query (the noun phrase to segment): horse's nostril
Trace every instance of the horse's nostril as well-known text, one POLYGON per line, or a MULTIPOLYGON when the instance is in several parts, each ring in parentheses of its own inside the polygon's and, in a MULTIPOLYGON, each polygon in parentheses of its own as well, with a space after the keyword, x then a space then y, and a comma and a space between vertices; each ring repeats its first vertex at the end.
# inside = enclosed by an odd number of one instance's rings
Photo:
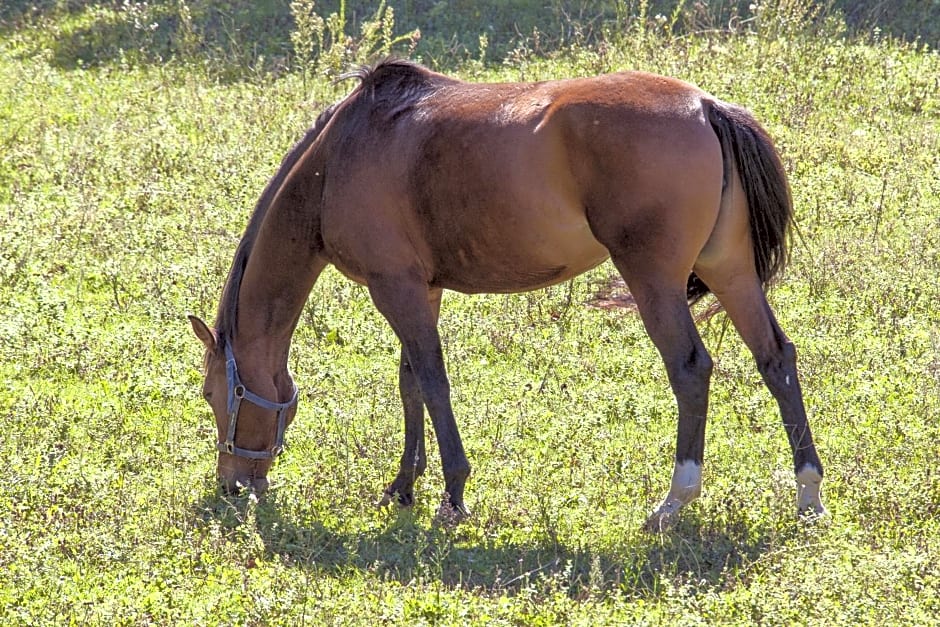
POLYGON ((218 477, 218 483, 219 487, 223 494, 227 496, 238 496, 244 488, 244 484, 240 481, 223 477, 218 477))
POLYGON ((269 487, 269 483, 266 477, 257 477, 250 483, 250 488, 252 492, 259 496, 265 493, 269 487))

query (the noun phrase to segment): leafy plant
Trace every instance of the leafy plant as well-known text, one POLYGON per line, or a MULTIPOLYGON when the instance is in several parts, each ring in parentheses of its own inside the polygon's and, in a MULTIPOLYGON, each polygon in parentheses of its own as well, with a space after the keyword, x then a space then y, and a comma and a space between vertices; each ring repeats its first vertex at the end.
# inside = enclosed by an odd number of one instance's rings
POLYGON ((384 2, 380 2, 372 18, 362 22, 360 36, 356 39, 346 33, 348 25, 345 2, 340 2, 339 10, 324 18, 317 13, 314 0, 295 0, 289 5, 297 27, 291 34, 296 56, 304 76, 320 71, 329 77, 335 77, 354 64, 364 64, 373 59, 390 55, 396 45, 407 42, 412 53, 420 38, 420 31, 416 29, 406 34, 395 36, 394 9, 384 2))
MULTIPOLYGON (((778 143, 790 178, 800 228, 788 274, 770 296, 782 325, 799 347, 804 390, 828 474, 824 493, 833 518, 810 527, 793 518, 793 481, 783 429, 746 347, 716 318, 700 329, 715 358, 703 498, 686 511, 676 531, 655 538, 639 531, 645 515, 668 485, 675 431, 674 405, 658 355, 633 311, 599 306, 615 271, 607 264, 574 281, 529 295, 445 295, 441 326, 456 412, 474 470, 466 495, 474 516, 454 530, 433 524, 442 479, 435 445, 413 511, 377 510, 371 505, 394 472, 402 445, 396 339, 361 287, 328 270, 316 285, 297 331, 290 363, 301 389, 300 410, 264 501, 224 497, 213 486, 215 426, 199 396, 201 350, 182 314, 213 312, 233 253, 257 194, 321 107, 344 93, 310 48, 303 67, 272 61, 292 48, 287 3, 156 0, 136 6, 141 32, 122 3, 8 2, 0 6, 0 320, 0 616, 2 624, 298 624, 331 621, 350 624, 933 624, 940 613, 940 485, 935 470, 940 439, 940 221, 940 56, 923 46, 884 36, 855 36, 831 14, 784 19, 785 29, 758 24, 745 5, 732 26, 716 18, 708 29, 667 29, 675 3, 648 2, 643 40, 629 34, 637 13, 554 49, 550 41, 569 37, 540 24, 541 43, 521 37, 502 50, 484 2, 456 14, 465 36, 485 53, 442 55, 436 61, 475 81, 555 79, 629 68, 672 74, 753 109, 778 143), (175 39, 191 27, 189 44, 175 39)), ((351 0, 332 33, 362 32, 351 0)), ((397 38, 391 19, 367 38, 377 50, 397 38)), ((410 24, 416 2, 395 5, 394 20, 410 24)), ((549 5, 520 0, 513 11, 549 5)))

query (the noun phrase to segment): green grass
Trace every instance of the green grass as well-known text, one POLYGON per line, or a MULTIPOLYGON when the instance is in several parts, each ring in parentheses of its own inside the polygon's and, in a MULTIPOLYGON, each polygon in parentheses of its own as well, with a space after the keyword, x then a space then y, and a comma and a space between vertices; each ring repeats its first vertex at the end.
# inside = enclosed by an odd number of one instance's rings
MULTIPOLYGON (((753 109, 777 139, 791 178, 800 226, 792 266, 771 301, 797 347, 811 419, 827 471, 824 495, 833 516, 824 525, 806 526, 795 520, 789 452, 775 407, 740 340, 716 318, 701 330, 716 359, 703 496, 665 536, 646 536, 639 527, 668 485, 675 430, 674 404, 660 360, 635 314, 585 306, 614 272, 608 264, 567 285, 517 296, 445 296, 441 327, 461 430, 474 468, 466 495, 474 516, 455 530, 432 524, 443 483, 435 447, 413 511, 375 510, 371 505, 394 474, 402 444, 396 342, 364 291, 329 270, 315 287, 294 342, 292 366, 301 389, 301 407, 265 501, 223 499, 214 490, 213 420, 199 395, 201 350, 183 314, 211 316, 248 212, 283 154, 322 108, 350 87, 284 73, 220 71, 173 54, 162 64, 109 55, 102 64, 65 64, 43 48, 50 32, 25 25, 0 40, 0 500, 0 621, 4 624, 753 624, 936 624, 940 609, 940 160, 940 55, 889 39, 846 37, 838 24, 785 24, 774 30, 673 37, 638 28, 597 45, 540 56, 523 49, 499 65, 462 60, 454 70, 472 80, 535 80, 635 67, 676 75, 753 109)), ((58 27, 73 28, 88 15, 71 13, 58 27)))

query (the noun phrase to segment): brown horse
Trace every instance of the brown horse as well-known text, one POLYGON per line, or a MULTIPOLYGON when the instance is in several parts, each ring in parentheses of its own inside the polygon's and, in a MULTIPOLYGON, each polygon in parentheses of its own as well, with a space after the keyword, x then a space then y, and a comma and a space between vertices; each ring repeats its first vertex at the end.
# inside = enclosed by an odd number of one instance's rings
POLYGON ((752 352, 763 379, 777 401, 793 453, 799 512, 823 514, 820 489, 823 473, 808 424, 797 374, 795 349, 779 327, 765 297, 765 289, 787 262, 791 201, 784 170, 768 136, 749 113, 675 79, 632 71, 582 79, 512 84, 467 84, 404 61, 388 60, 356 73, 360 83, 347 97, 329 108, 287 156, 260 198, 236 253, 222 296, 214 328, 191 316, 193 330, 206 347, 204 395, 215 413, 218 429, 218 474, 225 489, 266 489, 266 476, 296 410, 297 392, 287 366, 290 341, 309 292, 327 263, 367 288, 376 307, 387 319, 402 344, 399 380, 405 418, 405 445, 398 474, 385 490, 382 503, 413 504, 415 479, 426 470, 424 407, 428 410, 441 452, 447 506, 465 516, 463 493, 470 470, 453 413, 437 323, 444 288, 467 293, 527 291, 565 281, 611 258, 632 292, 647 332, 661 353, 678 406, 678 435, 671 489, 646 523, 651 531, 671 526, 679 509, 700 494, 711 362, 689 311, 689 303, 711 290, 752 352))

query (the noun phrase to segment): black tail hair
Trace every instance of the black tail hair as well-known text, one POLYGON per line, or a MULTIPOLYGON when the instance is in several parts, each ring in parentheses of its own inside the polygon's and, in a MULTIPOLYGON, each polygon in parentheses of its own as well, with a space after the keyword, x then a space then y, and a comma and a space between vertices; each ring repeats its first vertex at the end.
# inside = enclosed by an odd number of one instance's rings
MULTIPOLYGON (((750 230, 757 274, 765 289, 771 286, 780 275, 789 261, 790 235, 793 217, 792 198, 783 165, 769 135, 746 109, 732 104, 711 100, 706 103, 707 116, 721 144, 726 173, 730 171, 730 166, 736 167, 744 190, 748 208, 750 230)), ((687 296, 690 303, 694 303, 710 291, 706 284, 692 272, 687 284, 687 296)), ((726 174, 725 185, 729 185, 730 177, 726 174)))

